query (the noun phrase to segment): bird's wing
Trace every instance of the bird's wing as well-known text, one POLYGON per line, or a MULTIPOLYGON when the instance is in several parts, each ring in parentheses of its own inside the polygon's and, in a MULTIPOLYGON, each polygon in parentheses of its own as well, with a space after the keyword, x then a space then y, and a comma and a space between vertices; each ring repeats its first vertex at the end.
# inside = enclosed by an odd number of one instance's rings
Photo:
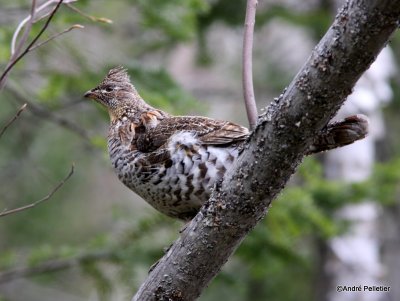
POLYGON ((200 143, 210 145, 227 145, 243 141, 248 136, 249 132, 247 128, 230 122, 217 120, 204 117, 190 116, 176 116, 160 120, 159 123, 154 127, 146 130, 137 141, 139 149, 143 151, 152 151, 163 145, 175 134, 181 132, 186 132, 193 133, 200 143))
POLYGON ((244 127, 234 123, 228 121, 224 121, 214 120, 211 119, 211 125, 206 129, 210 131, 200 132, 197 136, 202 143, 212 145, 224 145, 234 143, 245 140, 248 137, 249 133, 248 129, 244 127))

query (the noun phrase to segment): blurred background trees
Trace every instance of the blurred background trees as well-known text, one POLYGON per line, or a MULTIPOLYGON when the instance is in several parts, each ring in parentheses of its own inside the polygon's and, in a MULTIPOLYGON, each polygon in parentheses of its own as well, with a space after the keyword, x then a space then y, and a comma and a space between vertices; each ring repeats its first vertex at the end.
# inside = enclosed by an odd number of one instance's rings
MULTIPOLYGON (((90 1, 79 0, 72 4, 74 9, 63 4, 45 33, 44 39, 77 23, 86 26, 81 30, 75 30, 30 53, 11 71, 6 85, 0 93, 0 127, 10 119, 24 102, 28 107, 0 139, 0 211, 29 204, 45 196, 68 172, 73 161, 76 167, 73 177, 47 202, 33 209, 0 219, 0 300, 129 300, 133 293, 132 288, 140 285, 150 267, 177 236, 182 223, 162 216, 122 185, 114 175, 106 152, 107 114, 96 104, 83 99, 82 95, 97 84, 111 67, 122 64, 128 68, 133 82, 143 97, 152 105, 175 114, 198 114, 247 124, 242 98, 241 73, 241 51, 245 1, 213 0, 150 0, 90 1), (92 16, 109 19, 114 23, 102 22, 92 16), (76 9, 93 17, 88 19, 76 9)), ((398 158, 400 147, 397 131, 400 127, 400 89, 396 75, 387 80, 392 93, 391 100, 382 108, 387 132, 379 137, 375 154, 378 161, 367 179, 356 183, 345 183, 343 179, 325 180, 330 171, 323 168, 324 156, 307 158, 290 185, 275 203, 266 219, 259 224, 203 295, 200 300, 328 300, 331 281, 327 265, 327 257, 336 255, 329 248, 329 239, 348 233, 351 223, 336 218, 337 213, 343 206, 369 199, 378 204, 380 211, 377 228, 382 266, 381 283, 359 283, 363 285, 391 285, 391 295, 385 295, 386 300, 396 300, 400 298, 395 289, 400 280, 399 197, 400 162, 398 158)), ((258 4, 254 56, 254 80, 259 109, 263 108, 283 90, 332 21, 337 4, 334 0, 283 1, 265 0, 258 4)), ((30 12, 30 1, 0 0, 0 63, 3 70, 9 58, 11 37, 16 27, 30 12)), ((397 33, 390 45, 398 62, 400 54, 400 39, 397 33)), ((40 22, 33 27, 31 38, 40 31, 40 22)))

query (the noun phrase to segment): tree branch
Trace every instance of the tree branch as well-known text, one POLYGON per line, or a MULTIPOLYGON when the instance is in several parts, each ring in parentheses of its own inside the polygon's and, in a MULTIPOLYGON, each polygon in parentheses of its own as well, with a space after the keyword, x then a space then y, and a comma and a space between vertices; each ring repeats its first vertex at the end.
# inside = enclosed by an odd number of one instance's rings
POLYGON ((63 259, 56 259, 47 261, 40 264, 36 266, 26 266, 5 271, 0 273, 0 283, 7 282, 19 278, 32 276, 46 273, 55 272, 67 269, 78 265, 84 262, 92 261, 109 260, 114 257, 114 252, 110 251, 103 251, 99 252, 96 252, 85 254, 71 258, 63 259))
POLYGON ((72 176, 74 172, 74 164, 73 164, 70 171, 67 176, 56 185, 46 196, 39 200, 25 206, 14 209, 8 210, 4 210, 0 213, 0 217, 4 217, 4 216, 20 212, 34 207, 45 201, 49 200, 69 179, 72 176))
POLYGON ((71 4, 66 4, 66 6, 75 12, 92 21, 93 22, 99 22, 103 23, 112 24, 113 22, 112 20, 104 17, 96 17, 88 14, 80 10, 71 4))
MULTIPOLYGON (((35 8, 34 14, 32 14, 32 9, 30 16, 27 17, 20 22, 17 27, 13 35, 11 43, 11 55, 15 54, 16 52, 19 53, 19 51, 16 51, 16 45, 19 33, 26 24, 30 22, 33 24, 46 17, 50 15, 51 11, 47 13, 46 13, 35 20, 33 15, 39 14, 42 11, 49 6, 58 2, 58 0, 48 0, 48 1, 39 6, 36 10, 35 8)), ((78 0, 64 0, 63 4, 73 3, 71 2, 75 2, 78 0)), ((25 44, 26 40, 25 38, 25 41, 18 43, 23 46, 25 44)), ((37 5, 31 5, 31 10, 32 8, 37 5)), ((31 29, 29 29, 28 34, 30 30, 31 29)), ((29 27, 28 24, 27 27, 29 27)), ((22 40, 24 40, 23 37, 22 40)))
POLYGON ((36 0, 32 0, 30 16, 28 18, 24 32, 22 37, 17 46, 15 47, 16 40, 18 35, 17 32, 18 32, 18 28, 23 28, 19 26, 16 31, 16 35, 15 33, 12 40, 11 55, 10 63, 15 60, 16 56, 18 55, 28 38, 33 24, 36 12, 36 0))
POLYGON ((397 28, 400 15, 400 0, 353 0, 347 2, 337 15, 333 24, 312 53, 308 60, 282 95, 266 109, 266 113, 262 115, 256 128, 252 133, 247 146, 243 151, 232 169, 228 170, 223 181, 215 189, 210 199, 186 228, 178 239, 150 273, 132 300, 194 300, 219 271, 244 238, 266 214, 272 201, 283 188, 301 161, 308 148, 317 134, 329 121, 351 92, 353 86, 387 42, 390 36, 397 28))
POLYGON ((29 44, 21 54, 17 55, 14 59, 10 60, 10 62, 7 66, 3 73, 0 77, 0 90, 3 88, 8 74, 15 65, 26 55, 35 44, 37 41, 42 35, 49 25, 56 12, 57 12, 60 6, 64 0, 59 0, 56 6, 55 7, 52 11, 45 23, 39 32, 36 36, 29 44))
POLYGON ((27 105, 26 103, 22 105, 16 113, 2 128, 0 132, 0 139, 4 133, 8 128, 20 115, 25 109, 27 105))
POLYGON ((64 128, 76 134, 88 142, 89 145, 91 145, 90 137, 86 130, 80 127, 76 124, 67 119, 62 117, 46 108, 28 100, 15 86, 9 85, 7 87, 7 91, 10 92, 19 103, 24 103, 28 104, 28 110, 33 114, 41 118, 47 119, 47 120, 56 124, 59 126, 64 128))
POLYGON ((245 27, 243 43, 243 52, 242 56, 243 66, 243 89, 245 105, 250 128, 252 130, 254 129, 257 123, 257 119, 258 117, 253 85, 252 66, 252 59, 253 41, 254 29, 255 21, 256 9, 258 2, 257 0, 247 0, 246 14, 245 21, 245 27))
POLYGON ((35 50, 40 47, 65 34, 75 29, 82 29, 85 27, 79 24, 75 24, 62 31, 51 36, 47 39, 42 42, 37 44, 30 48, 28 52, 34 51, 35 50))
MULTIPOLYGON (((55 272, 74 267, 86 262, 95 262, 109 260, 117 263, 126 260, 125 252, 133 240, 137 242, 142 239, 146 239, 149 233, 154 233, 154 229, 161 229, 167 225, 170 225, 170 220, 161 214, 159 214, 150 218, 147 217, 137 221, 133 227, 130 227, 118 233, 109 233, 109 244, 101 250, 92 250, 92 248, 80 251, 80 254, 68 258, 56 259, 50 259, 33 265, 27 265, 16 267, 12 267, 7 270, 0 271, 0 284, 20 278, 34 276, 51 272, 55 272)), ((20 265, 23 260, 19 260, 20 265)))

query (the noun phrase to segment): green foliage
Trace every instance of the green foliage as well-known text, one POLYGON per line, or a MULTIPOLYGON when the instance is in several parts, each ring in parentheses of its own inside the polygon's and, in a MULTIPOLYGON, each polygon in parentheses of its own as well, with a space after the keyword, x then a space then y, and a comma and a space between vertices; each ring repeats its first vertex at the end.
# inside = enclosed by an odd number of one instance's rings
POLYGON ((57 257, 58 253, 51 245, 45 244, 40 246, 40 247, 33 250, 27 260, 28 261, 28 265, 33 266, 37 265, 37 264, 46 260, 49 260, 57 257))
MULTIPOLYGON (((366 196, 374 200, 378 200, 384 204, 388 205, 392 205, 396 202, 397 198, 400 194, 400 158, 396 158, 386 163, 376 165, 375 170, 370 180, 366 183, 365 188, 367 191, 366 196)), ((360 187, 356 187, 361 191, 360 187)))
POLYGON ((228 265, 223 272, 210 287, 211 292, 205 294, 205 300, 214 300, 210 296, 218 295, 217 291, 229 288, 241 293, 236 300, 309 300, 313 298, 313 283, 319 272, 315 270, 315 262, 318 257, 318 245, 329 238, 346 231, 346 225, 334 218, 333 214, 341 207, 347 204, 359 202, 366 199, 379 201, 386 204, 394 201, 393 197, 399 195, 398 189, 400 181, 400 161, 396 160, 377 166, 370 179, 362 183, 352 184, 324 179, 322 175, 322 165, 312 158, 307 158, 301 166, 296 176, 295 183, 286 188, 273 205, 268 215, 247 237, 236 253, 234 268, 228 265), (291 290, 283 289, 290 283, 291 290), (243 291, 243 285, 248 289, 243 291))
POLYGON ((196 14, 203 13, 209 8, 207 2, 203 0, 190 0, 186 1, 182 0, 172 0, 168 1, 158 0, 132 0, 141 14, 142 20, 142 24, 147 30, 152 29, 156 30, 164 37, 168 37, 171 42, 182 41, 186 41, 194 37, 197 23, 196 14))
POLYGON ((191 95, 183 90, 170 76, 164 69, 156 70, 145 70, 136 65, 128 65, 129 73, 131 74, 134 84, 143 98, 153 106, 158 108, 162 108, 167 111, 174 114, 180 115, 202 111, 202 108, 198 101, 191 95))
MULTIPOLYGON (((217 296, 230 296, 232 290, 236 292, 231 300, 255 300, 276 299, 278 295, 280 300, 309 300, 313 295, 312 286, 316 273, 313 265, 316 257, 316 249, 321 240, 325 240, 345 230, 332 215, 341 206, 376 194, 375 189, 370 185, 380 185, 380 181, 387 182, 387 187, 382 189, 389 194, 395 191, 400 180, 399 167, 400 161, 396 160, 387 164, 378 166, 370 180, 358 184, 356 190, 352 185, 323 180, 321 165, 315 160, 308 158, 300 168, 295 181, 275 202, 266 219, 259 224, 245 240, 238 250, 235 257, 212 284, 201 300, 213 300, 217 296), (293 283, 290 290, 282 290, 288 283, 293 283), (340 200, 343 196, 347 200, 340 200)), ((53 258, 69 260, 80 257, 84 254, 90 255, 80 262, 83 273, 91 278, 101 297, 106 301, 116 284, 127 283, 127 289, 132 290, 132 279, 135 279, 135 285, 139 285, 145 275, 145 271, 163 255, 163 250, 176 236, 181 224, 159 214, 134 221, 117 235, 111 233, 97 235, 83 246, 56 247, 46 244, 32 250, 27 258, 30 266, 38 266, 53 258), (112 263, 118 268, 117 277, 110 277, 102 262, 112 263), (110 255, 100 258, 92 255, 103 253, 110 255)), ((6 252, 0 256, 7 259, 4 265, 9 267, 15 260, 15 253, 6 252)), ((119 221, 125 217, 119 216, 119 221)))
POLYGON ((246 6, 246 0, 231 1, 229 0, 219 0, 215 1, 212 1, 211 5, 208 11, 200 13, 198 17, 199 21, 199 26, 201 30, 205 29, 215 22, 221 21, 232 26, 237 26, 243 24, 245 8, 246 6))
MULTIPOLYGON (((205 66, 211 65, 213 61, 211 54, 209 53, 205 36, 211 25, 218 22, 222 22, 232 27, 241 27, 244 23, 246 0, 239 0, 235 1, 225 0, 217 0, 211 2, 210 7, 207 11, 198 15, 198 43, 199 47, 198 58, 198 63, 205 66)), ((256 30, 272 20, 278 18, 300 27, 307 28, 313 35, 316 39, 321 38, 329 26, 333 17, 330 10, 322 7, 319 9, 302 12, 294 11, 280 4, 268 5, 263 9, 258 8, 256 18, 256 30)), ((275 66, 271 65, 264 75, 268 78, 261 79, 264 84, 266 81, 271 89, 278 87, 280 91, 293 75, 291 74, 284 74, 275 66)))
POLYGON ((330 10, 326 9, 313 10, 311 11, 301 13, 293 11, 280 5, 276 5, 271 7, 266 10, 260 12, 257 17, 257 22, 258 26, 260 26, 274 18, 281 18, 290 23, 309 29, 313 33, 315 38, 317 39, 321 38, 328 28, 331 23, 333 19, 332 13, 330 10))
POLYGON ((110 296, 113 288, 111 280, 107 278, 103 272, 102 272, 100 267, 99 267, 97 262, 93 262, 92 260, 90 260, 82 262, 81 267, 82 271, 92 279, 97 290, 99 298, 102 301, 110 300, 110 296))
POLYGON ((0 270, 10 269, 11 268, 17 264, 17 255, 14 251, 8 250, 10 251, 5 251, 1 252, 0 261, 0 270))
MULTIPOLYGON (((109 295, 114 287, 122 283, 126 283, 131 291, 132 279, 137 278, 135 285, 139 285, 142 280, 142 271, 147 269, 163 255, 163 248, 173 240, 181 224, 159 214, 153 216, 142 218, 135 222, 132 222, 116 235, 115 233, 99 234, 91 240, 78 246, 64 246, 58 247, 48 244, 44 244, 30 250, 26 257, 27 264, 32 268, 39 268, 45 266, 48 262, 56 259, 60 266, 69 266, 69 263, 77 263, 84 274, 92 280, 98 291, 100 297, 104 300, 109 300, 109 295), (102 264, 107 262, 115 264, 119 270, 116 277, 110 277, 106 270, 102 264)), ((5 269, 23 265, 23 261, 19 261, 16 265, 16 254, 10 251, 5 252, 0 252, 1 263, 0 267, 5 269)), ((49 277, 47 281, 52 280, 49 277)), ((60 272, 64 271, 63 267, 60 272)))
POLYGON ((8 40, 9 42, 11 38, 11 34, 10 31, 9 31, 4 28, 0 28, 0 62, 4 62, 5 61, 9 58, 10 52, 8 45, 8 40))
MULTIPOLYGON (((88 83, 88 81, 83 81, 79 79, 76 75, 69 75, 64 73, 58 72, 53 71, 46 79, 46 84, 39 90, 36 98, 40 103, 45 105, 49 109, 54 109, 60 106, 63 99, 66 95, 65 94, 66 91, 70 91, 74 94, 84 90, 88 83)), ((81 75, 87 78, 93 79, 94 74, 84 73, 81 75)), ((92 79, 93 84, 96 83, 92 79)), ((79 95, 73 95, 76 97, 79 95)))
POLYGON ((105 137, 104 136, 96 135, 97 136, 92 136, 90 140, 92 146, 97 147, 95 148, 103 149, 103 150, 107 149, 107 142, 105 137))

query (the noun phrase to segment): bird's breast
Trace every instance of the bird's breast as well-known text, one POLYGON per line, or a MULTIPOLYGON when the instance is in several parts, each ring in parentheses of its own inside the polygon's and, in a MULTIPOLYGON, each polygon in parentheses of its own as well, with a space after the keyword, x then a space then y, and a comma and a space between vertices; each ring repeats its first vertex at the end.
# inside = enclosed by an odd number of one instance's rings
POLYGON ((168 215, 182 218, 182 215, 197 212, 201 206, 208 198, 215 183, 223 177, 225 173, 232 165, 238 154, 238 150, 234 147, 219 147, 202 145, 192 132, 179 132, 170 137, 169 141, 154 151, 146 153, 138 151, 118 135, 110 136, 108 142, 109 153, 112 164, 119 178, 125 185, 138 194, 154 207, 160 211, 168 215))

